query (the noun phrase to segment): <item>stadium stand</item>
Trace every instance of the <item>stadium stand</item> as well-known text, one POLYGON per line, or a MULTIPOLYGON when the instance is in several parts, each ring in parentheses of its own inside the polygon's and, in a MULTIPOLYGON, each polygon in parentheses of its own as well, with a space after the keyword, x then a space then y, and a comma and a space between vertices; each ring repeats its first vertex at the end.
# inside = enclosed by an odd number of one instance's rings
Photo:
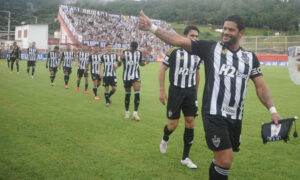
MULTIPOLYGON (((137 41, 141 48, 150 47, 154 50, 155 54, 164 53, 170 48, 169 46, 148 32, 139 31, 137 27, 137 23, 138 17, 134 16, 129 16, 114 14, 108 14, 110 13, 94 10, 84 9, 62 5, 59 8, 59 15, 63 20, 69 31, 72 35, 71 39, 75 39, 78 43, 82 43, 91 46, 99 45, 100 47, 104 47, 107 42, 113 43, 113 48, 124 48, 128 47, 131 41, 137 41)), ((152 19, 153 23, 165 29, 172 30, 172 29, 165 21, 152 19)))

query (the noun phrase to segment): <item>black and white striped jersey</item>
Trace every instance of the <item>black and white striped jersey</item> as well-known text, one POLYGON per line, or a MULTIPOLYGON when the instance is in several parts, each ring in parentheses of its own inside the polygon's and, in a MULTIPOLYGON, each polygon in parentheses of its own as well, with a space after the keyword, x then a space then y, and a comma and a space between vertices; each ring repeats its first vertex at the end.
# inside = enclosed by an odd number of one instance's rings
POLYGON ((28 48, 27 51, 27 57, 28 61, 36 61, 37 59, 38 53, 36 48, 28 48))
POLYGON ((139 64, 142 60, 142 52, 138 50, 137 50, 133 52, 129 49, 124 49, 126 50, 123 50, 124 59, 122 59, 123 65, 124 65, 123 72, 123 80, 126 81, 137 79, 141 78, 140 77, 139 64))
POLYGON ((89 61, 91 65, 91 73, 94 74, 100 74, 99 70, 99 66, 101 59, 101 54, 91 54, 89 57, 89 61))
POLYGON ((59 59, 58 53, 54 52, 55 51, 50 51, 48 54, 47 58, 48 58, 49 63, 49 67, 52 68, 56 68, 58 67, 58 63, 59 59))
POLYGON ((200 61, 201 61, 200 57, 196 56, 197 55, 192 55, 183 49, 184 48, 175 47, 171 49, 170 49, 163 61, 163 64, 170 68, 169 73, 169 80, 171 85, 182 88, 186 88, 195 87, 196 83, 196 72, 200 67, 200 61))
POLYGON ((101 62, 103 66, 103 76, 106 77, 115 77, 116 75, 115 67, 114 67, 116 62, 118 61, 118 56, 115 54, 106 54, 101 57, 101 62))
POLYGON ((11 54, 13 51, 11 48, 9 51, 8 49, 7 58, 9 60, 10 60, 11 54))
POLYGON ((72 62, 74 59, 74 55, 73 51, 65 51, 63 52, 62 53, 61 58, 63 62, 63 67, 67 67, 72 68, 72 62))
POLYGON ((86 67, 86 65, 89 60, 89 52, 80 51, 79 53, 78 51, 78 63, 81 65, 77 68, 80 69, 85 69, 86 67))
POLYGON ((202 106, 202 114, 218 115, 232 119, 237 119, 241 120, 243 115, 244 102, 246 94, 249 78, 253 79, 254 78, 262 75, 260 68, 260 64, 256 56, 253 52, 247 51, 241 48, 234 52, 229 49, 221 42, 199 40, 195 41, 192 41, 192 53, 198 55, 202 59, 204 59, 205 73, 205 83, 202 106))

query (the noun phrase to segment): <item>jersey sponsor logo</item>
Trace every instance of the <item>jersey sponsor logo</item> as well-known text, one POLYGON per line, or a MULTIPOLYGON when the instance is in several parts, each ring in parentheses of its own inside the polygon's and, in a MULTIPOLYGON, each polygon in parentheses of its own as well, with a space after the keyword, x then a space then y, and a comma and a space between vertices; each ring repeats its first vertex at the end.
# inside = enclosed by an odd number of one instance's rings
POLYGON ((235 115, 237 111, 236 107, 224 106, 223 105, 222 110, 225 114, 232 115, 232 116, 235 115))
POLYGON ((248 74, 244 74, 236 70, 237 69, 233 66, 225 64, 223 64, 220 69, 219 71, 219 75, 227 76, 232 78, 236 77, 234 76, 240 77, 245 79, 248 78, 248 74))
POLYGON ((196 71, 194 70, 190 70, 189 68, 185 68, 181 67, 178 72, 179 75, 183 75, 186 76, 187 75, 196 73, 196 71))
POLYGON ((129 65, 133 65, 138 64, 136 62, 132 61, 127 61, 128 66, 129 65))
POLYGON ((253 68, 251 71, 251 75, 254 75, 261 74, 261 70, 260 67, 256 67, 258 68, 253 68))
POLYGON ((212 137, 213 146, 214 145, 217 149, 219 147, 221 140, 218 136, 218 139, 215 134, 213 139, 212 137))
POLYGON ((114 65, 114 62, 105 62, 105 65, 109 66, 114 65))

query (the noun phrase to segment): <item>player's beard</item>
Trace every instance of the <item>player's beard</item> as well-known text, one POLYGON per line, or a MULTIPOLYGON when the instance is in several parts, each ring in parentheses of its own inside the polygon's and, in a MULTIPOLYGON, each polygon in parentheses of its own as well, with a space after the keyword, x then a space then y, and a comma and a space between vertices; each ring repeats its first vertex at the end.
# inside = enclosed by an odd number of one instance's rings
POLYGON ((222 41, 224 44, 225 45, 228 47, 233 46, 235 43, 236 45, 236 43, 238 39, 238 37, 233 35, 224 35, 226 34, 222 33, 222 41), (229 37, 231 39, 225 42, 223 39, 225 36, 229 37))

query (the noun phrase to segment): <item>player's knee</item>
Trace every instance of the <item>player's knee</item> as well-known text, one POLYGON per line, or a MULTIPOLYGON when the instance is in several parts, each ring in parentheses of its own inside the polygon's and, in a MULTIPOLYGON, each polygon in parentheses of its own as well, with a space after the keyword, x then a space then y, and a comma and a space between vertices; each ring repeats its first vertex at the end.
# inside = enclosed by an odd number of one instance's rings
POLYGON ((233 154, 227 154, 225 157, 225 155, 220 158, 217 159, 216 164, 220 167, 226 168, 230 168, 233 160, 233 154))
POLYGON ((177 128, 178 122, 175 120, 169 120, 168 125, 168 130, 173 131, 177 128))

